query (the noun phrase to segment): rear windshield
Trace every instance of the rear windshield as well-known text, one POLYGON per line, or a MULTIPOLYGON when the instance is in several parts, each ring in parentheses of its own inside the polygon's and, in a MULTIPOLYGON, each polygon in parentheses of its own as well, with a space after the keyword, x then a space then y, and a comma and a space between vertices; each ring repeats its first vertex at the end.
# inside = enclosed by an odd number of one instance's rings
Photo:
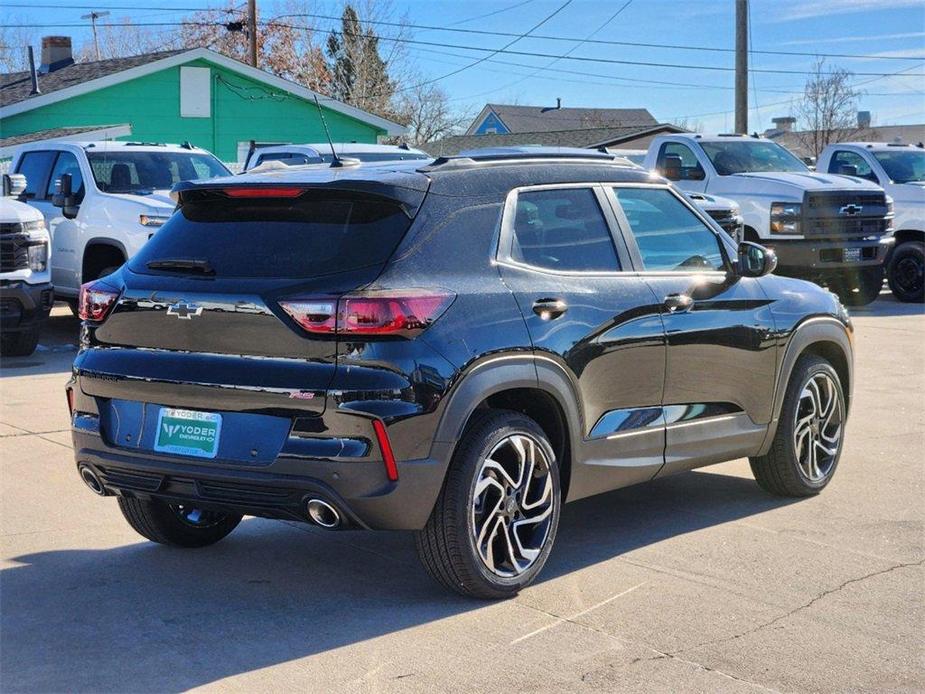
POLYGON ((202 274, 221 277, 308 278, 382 264, 389 258, 412 221, 396 202, 382 198, 326 191, 318 194, 308 193, 297 199, 240 200, 216 199, 184 203, 130 262, 129 267, 137 273, 159 273, 202 274))

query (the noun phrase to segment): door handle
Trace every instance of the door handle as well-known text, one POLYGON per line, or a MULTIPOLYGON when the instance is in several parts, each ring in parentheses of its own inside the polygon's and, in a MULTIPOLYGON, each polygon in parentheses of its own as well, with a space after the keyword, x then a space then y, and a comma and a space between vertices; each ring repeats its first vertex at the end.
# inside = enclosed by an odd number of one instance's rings
POLYGON ((542 320, 552 320, 559 317, 567 311, 567 304, 563 301, 559 299, 549 298, 543 298, 535 301, 533 305, 533 310, 542 320))
POLYGON ((667 295, 664 299, 664 305, 670 313, 678 313, 685 312, 691 309, 694 302, 692 298, 686 294, 680 293, 673 293, 667 295))

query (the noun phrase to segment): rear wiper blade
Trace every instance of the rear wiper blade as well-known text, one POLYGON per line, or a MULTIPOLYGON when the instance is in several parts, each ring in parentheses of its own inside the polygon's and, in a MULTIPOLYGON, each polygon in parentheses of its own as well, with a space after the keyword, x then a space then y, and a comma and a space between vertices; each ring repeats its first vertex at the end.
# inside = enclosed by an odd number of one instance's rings
POLYGON ((172 259, 163 259, 153 260, 146 263, 146 267, 150 269, 167 270, 188 270, 211 275, 216 273, 208 261, 201 259, 174 258, 172 259))

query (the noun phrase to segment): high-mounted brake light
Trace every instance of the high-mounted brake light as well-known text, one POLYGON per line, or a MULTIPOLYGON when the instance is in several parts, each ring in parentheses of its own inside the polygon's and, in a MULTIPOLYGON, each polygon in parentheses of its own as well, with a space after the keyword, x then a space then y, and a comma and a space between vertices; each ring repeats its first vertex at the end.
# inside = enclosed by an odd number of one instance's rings
POLYGON ((276 187, 263 186, 259 187, 230 187, 222 190, 228 197, 240 199, 273 198, 294 198, 299 196, 306 191, 304 188, 294 187, 276 187))
POLYGON ((98 281, 84 283, 80 288, 78 313, 81 320, 100 321, 104 320, 118 299, 119 293, 110 287, 98 281))
POLYGON ((338 299, 309 297, 288 299, 280 302, 281 307, 306 331, 312 333, 336 333, 347 335, 392 336, 414 337, 432 324, 449 306, 455 297, 453 293, 442 290, 386 290, 354 293, 343 296, 338 299))

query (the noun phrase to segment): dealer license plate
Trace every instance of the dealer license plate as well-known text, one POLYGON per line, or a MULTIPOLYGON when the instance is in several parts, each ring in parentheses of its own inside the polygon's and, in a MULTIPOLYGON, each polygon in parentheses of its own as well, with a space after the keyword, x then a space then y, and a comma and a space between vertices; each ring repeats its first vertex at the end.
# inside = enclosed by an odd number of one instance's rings
POLYGON ((157 433, 154 450, 160 452, 205 458, 216 458, 221 428, 221 414, 162 407, 159 411, 157 433))
POLYGON ((843 248, 843 261, 847 263, 854 262, 860 262, 861 258, 861 248, 843 248))

